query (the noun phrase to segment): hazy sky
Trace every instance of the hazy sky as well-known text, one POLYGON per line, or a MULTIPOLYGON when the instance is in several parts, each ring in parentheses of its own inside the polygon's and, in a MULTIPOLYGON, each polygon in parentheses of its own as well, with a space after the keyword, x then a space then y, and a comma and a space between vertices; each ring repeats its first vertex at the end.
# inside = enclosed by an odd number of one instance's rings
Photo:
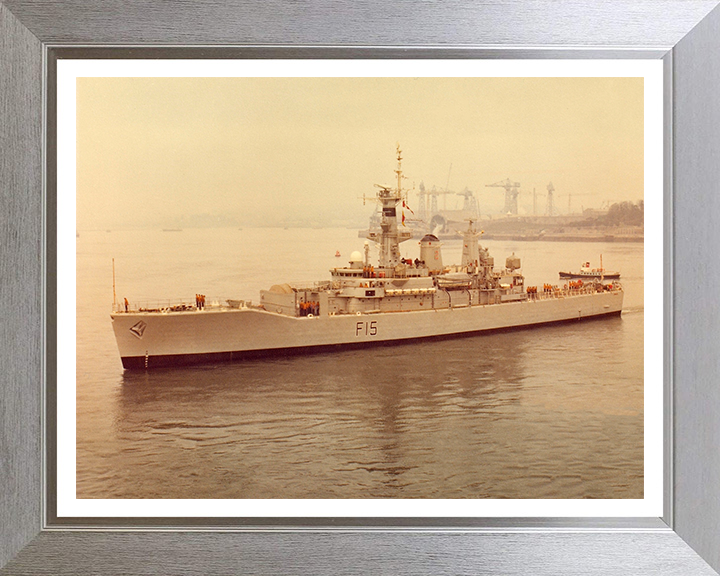
MULTIPOLYGON (((466 186, 477 193, 482 214, 498 214, 504 205, 504 190, 484 186, 508 177, 521 183, 520 212, 532 213, 532 189, 544 194, 548 182, 554 183, 556 206, 565 213, 570 192, 574 209, 600 206, 600 202, 643 199, 643 80, 639 78, 460 78, 454 79, 416 78, 82 78, 77 80, 77 200, 79 229, 167 225, 198 215, 226 215, 248 225, 282 223, 294 219, 330 218, 366 222, 373 205, 363 206, 360 196, 375 194, 374 184, 393 184, 396 142, 402 146, 407 187, 446 187, 460 192, 466 186)), ((447 208, 463 205, 460 196, 449 197, 447 208)), ((545 196, 538 196, 538 213, 544 210, 545 196)), ((417 197, 410 193, 410 207, 417 206, 417 197)))

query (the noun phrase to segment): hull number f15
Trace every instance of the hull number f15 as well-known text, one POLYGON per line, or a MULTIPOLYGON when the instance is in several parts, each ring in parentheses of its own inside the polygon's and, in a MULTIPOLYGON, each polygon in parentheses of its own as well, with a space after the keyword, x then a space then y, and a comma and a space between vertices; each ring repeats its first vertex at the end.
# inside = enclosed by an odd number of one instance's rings
POLYGON ((364 335, 367 336, 373 336, 377 335, 377 321, 366 322, 362 321, 358 321, 356 324, 356 336, 364 335))

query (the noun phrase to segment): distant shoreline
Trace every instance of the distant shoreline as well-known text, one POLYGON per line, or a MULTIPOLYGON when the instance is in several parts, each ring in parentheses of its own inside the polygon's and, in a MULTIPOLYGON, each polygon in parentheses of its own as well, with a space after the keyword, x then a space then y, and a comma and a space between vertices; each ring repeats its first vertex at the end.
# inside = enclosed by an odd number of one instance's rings
POLYGON ((644 242, 644 235, 633 235, 629 236, 611 235, 582 235, 560 234, 490 234, 486 233, 481 237, 485 240, 501 240, 524 241, 541 241, 564 242, 627 242, 640 243, 644 242))

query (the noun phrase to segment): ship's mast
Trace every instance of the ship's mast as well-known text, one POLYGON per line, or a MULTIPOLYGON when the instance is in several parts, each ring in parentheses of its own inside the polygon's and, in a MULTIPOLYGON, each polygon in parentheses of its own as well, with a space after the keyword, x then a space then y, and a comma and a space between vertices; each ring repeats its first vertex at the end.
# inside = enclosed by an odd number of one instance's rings
POLYGON ((402 200, 402 160, 401 151, 398 144, 397 149, 397 167, 395 171, 397 178, 397 188, 381 187, 377 194, 382 210, 379 233, 372 233, 368 236, 379 245, 379 267, 384 268, 393 268, 400 263, 400 256, 399 243, 412 237, 411 231, 399 230, 397 219, 397 206, 402 200))
POLYGON ((401 195, 402 185, 401 186, 402 174, 401 163, 402 159, 401 155, 401 151, 398 143, 397 148, 397 167, 395 171, 397 175, 397 189, 398 195, 401 195))

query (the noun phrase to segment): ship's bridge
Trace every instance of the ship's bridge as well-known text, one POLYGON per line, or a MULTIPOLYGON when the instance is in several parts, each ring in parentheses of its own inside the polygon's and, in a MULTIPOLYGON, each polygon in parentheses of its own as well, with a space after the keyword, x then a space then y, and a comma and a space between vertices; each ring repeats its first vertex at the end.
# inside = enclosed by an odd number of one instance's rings
POLYGON ((361 268, 350 267, 334 268, 330 270, 332 280, 347 285, 361 283, 367 280, 373 280, 382 283, 384 280, 398 278, 421 278, 430 276, 428 268, 422 264, 416 264, 407 259, 406 263, 401 263, 394 267, 382 267, 376 268, 372 266, 364 266, 361 268))
POLYGON ((330 270, 333 279, 360 278, 365 277, 365 272, 361 269, 359 270, 355 268, 343 267, 345 268, 335 268, 330 270))

